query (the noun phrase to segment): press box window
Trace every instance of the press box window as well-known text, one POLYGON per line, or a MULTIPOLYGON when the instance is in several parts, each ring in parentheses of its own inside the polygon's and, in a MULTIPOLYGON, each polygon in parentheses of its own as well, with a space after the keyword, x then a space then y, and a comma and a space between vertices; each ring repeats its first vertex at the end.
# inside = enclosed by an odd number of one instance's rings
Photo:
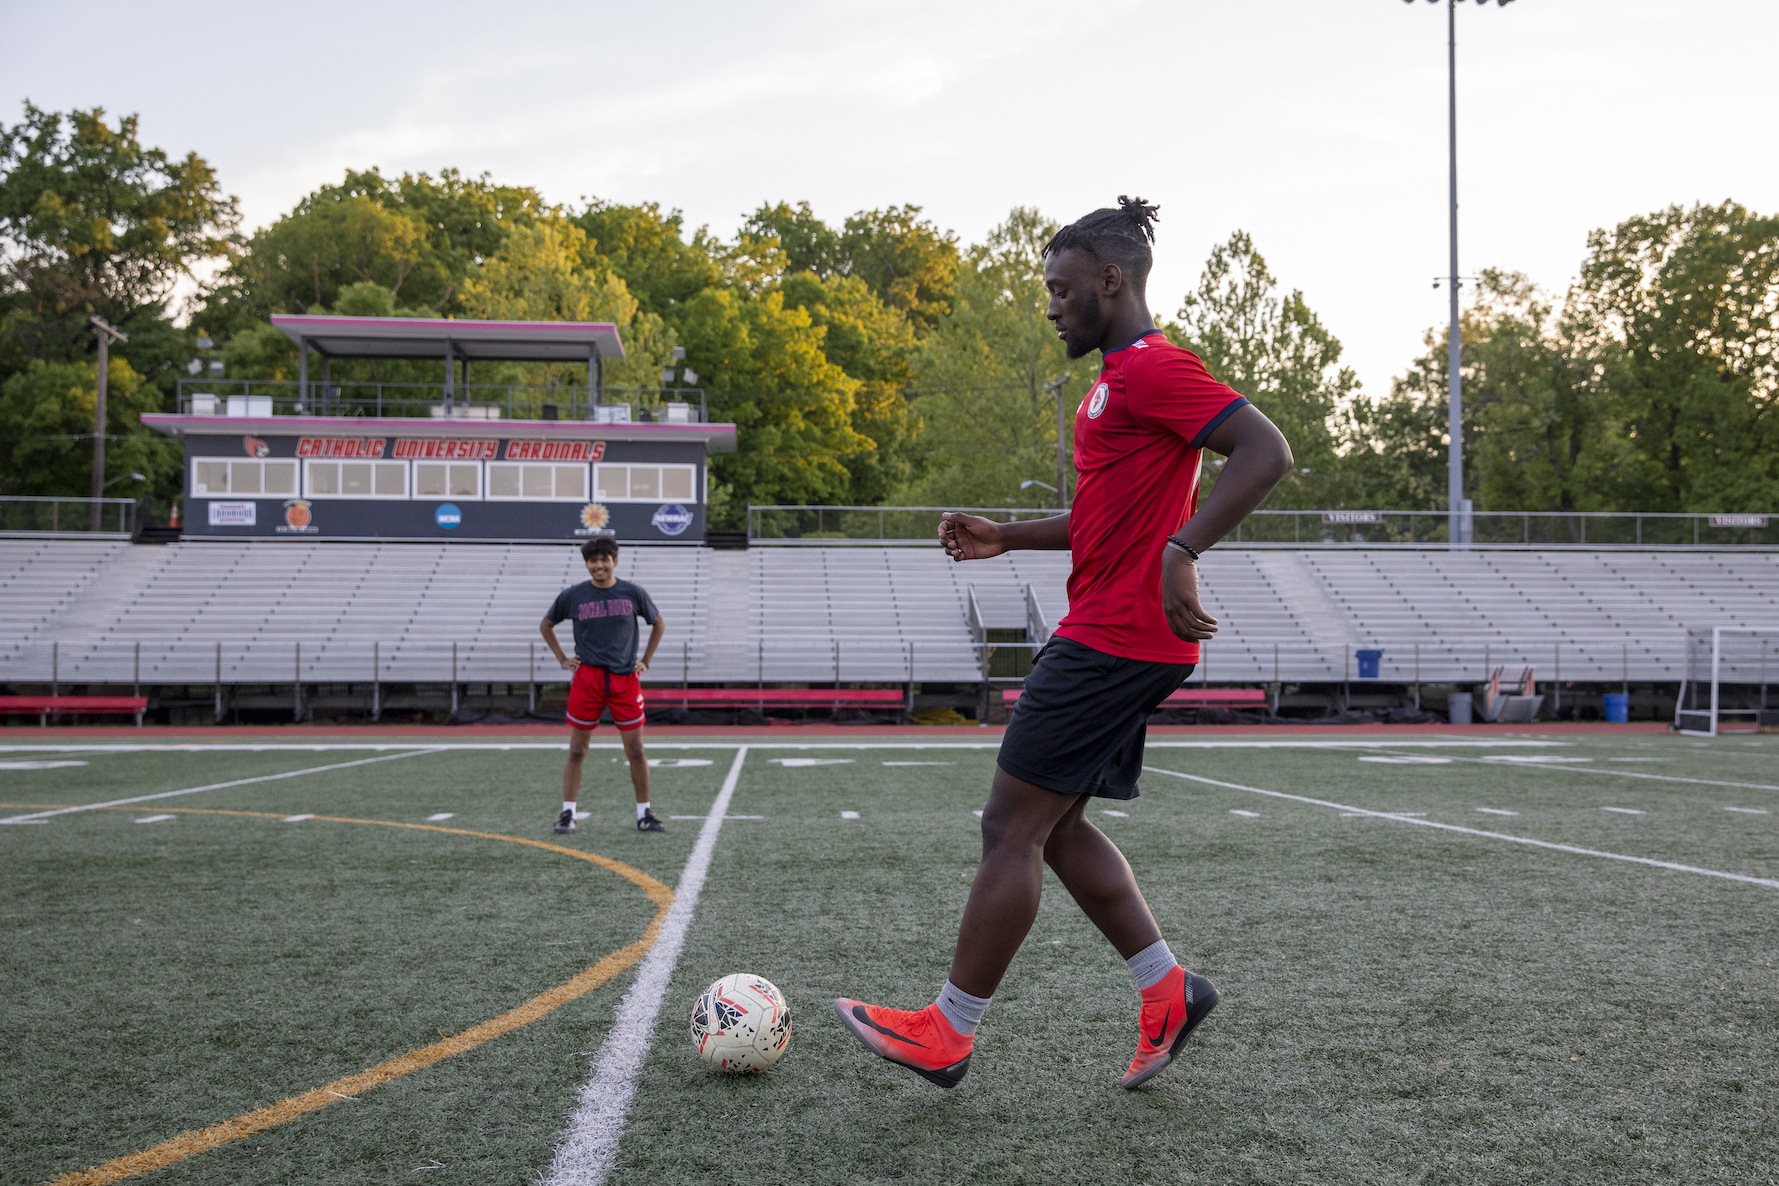
POLYGON ((371 499, 407 498, 408 463, 404 461, 353 461, 309 460, 305 462, 304 493, 314 498, 371 499))
POLYGON ((494 500, 554 501, 587 502, 587 465, 563 465, 520 463, 488 463, 487 468, 487 499, 494 500))
POLYGON ((294 496, 296 492, 296 461, 271 461, 216 459, 198 459, 193 461, 190 494, 196 497, 209 497, 243 495, 294 496))
POLYGON ((597 499, 602 502, 690 502, 694 500, 695 466, 675 465, 600 464, 595 467, 597 499))
POLYGON ((475 463, 417 462, 413 466, 413 483, 414 497, 422 499, 441 498, 479 499, 481 495, 481 464, 475 463))

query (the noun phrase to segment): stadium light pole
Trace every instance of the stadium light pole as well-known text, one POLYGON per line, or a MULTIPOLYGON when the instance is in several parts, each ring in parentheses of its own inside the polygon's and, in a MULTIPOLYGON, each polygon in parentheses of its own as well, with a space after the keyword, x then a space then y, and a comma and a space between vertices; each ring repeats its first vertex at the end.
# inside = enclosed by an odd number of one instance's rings
MULTIPOLYGON (((1450 273, 1447 278, 1450 288, 1450 321, 1448 342, 1448 544, 1454 547, 1469 543, 1467 528, 1470 522, 1463 496, 1463 462, 1460 317, 1459 312, 1458 223, 1456 137, 1455 40, 1455 0, 1445 0, 1448 11, 1448 116, 1450 273)), ((1475 0, 1479 8, 1486 7, 1489 0, 1475 0)), ((1496 0, 1503 8, 1511 0, 1496 0)))

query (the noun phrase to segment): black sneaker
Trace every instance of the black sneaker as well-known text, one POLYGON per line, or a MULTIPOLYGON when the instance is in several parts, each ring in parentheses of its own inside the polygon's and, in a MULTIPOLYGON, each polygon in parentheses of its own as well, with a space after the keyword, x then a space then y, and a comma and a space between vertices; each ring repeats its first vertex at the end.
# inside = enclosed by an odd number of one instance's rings
POLYGON ((664 824, 653 814, 652 810, 645 810, 645 814, 637 820, 636 827, 639 832, 647 832, 662 833, 666 831, 664 824))
POLYGON ((573 809, 565 809, 560 814, 554 826, 554 833, 559 834, 566 834, 573 833, 576 829, 573 809))

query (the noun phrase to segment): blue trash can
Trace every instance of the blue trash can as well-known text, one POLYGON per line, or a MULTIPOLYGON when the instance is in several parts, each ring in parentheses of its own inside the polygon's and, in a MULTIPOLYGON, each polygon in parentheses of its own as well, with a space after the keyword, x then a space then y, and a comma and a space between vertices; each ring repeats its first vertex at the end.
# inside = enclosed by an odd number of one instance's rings
POLYGON ((1450 724, 1469 726, 1472 722, 1473 693, 1468 692, 1452 692, 1448 698, 1448 712, 1450 724))
POLYGON ((1604 697, 1604 707, 1605 719, 1607 723, 1628 723, 1629 698, 1627 693, 1606 693, 1604 697))
POLYGON ((1358 674, 1360 679, 1379 679, 1382 650, 1365 649, 1356 651, 1355 655, 1358 661, 1358 674))

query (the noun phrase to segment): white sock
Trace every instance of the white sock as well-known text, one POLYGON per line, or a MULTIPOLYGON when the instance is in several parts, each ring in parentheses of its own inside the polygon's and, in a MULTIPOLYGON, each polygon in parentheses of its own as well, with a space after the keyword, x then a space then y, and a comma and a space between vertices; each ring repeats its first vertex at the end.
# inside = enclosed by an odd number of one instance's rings
POLYGON ((974 996, 963 991, 947 980, 938 995, 936 1003, 939 1009, 953 1028, 963 1035, 970 1036, 974 1034, 983 1017, 991 999, 974 996))
POLYGON ((576 805, 575 801, 563 800, 562 810, 573 814, 576 810, 576 805))
POLYGON ((1160 982, 1172 969, 1179 966, 1165 940, 1159 940, 1127 960, 1127 965, 1140 992, 1160 982))
POLYGON ((636 818, 641 821, 650 810, 650 804, 645 801, 636 804, 636 818))

